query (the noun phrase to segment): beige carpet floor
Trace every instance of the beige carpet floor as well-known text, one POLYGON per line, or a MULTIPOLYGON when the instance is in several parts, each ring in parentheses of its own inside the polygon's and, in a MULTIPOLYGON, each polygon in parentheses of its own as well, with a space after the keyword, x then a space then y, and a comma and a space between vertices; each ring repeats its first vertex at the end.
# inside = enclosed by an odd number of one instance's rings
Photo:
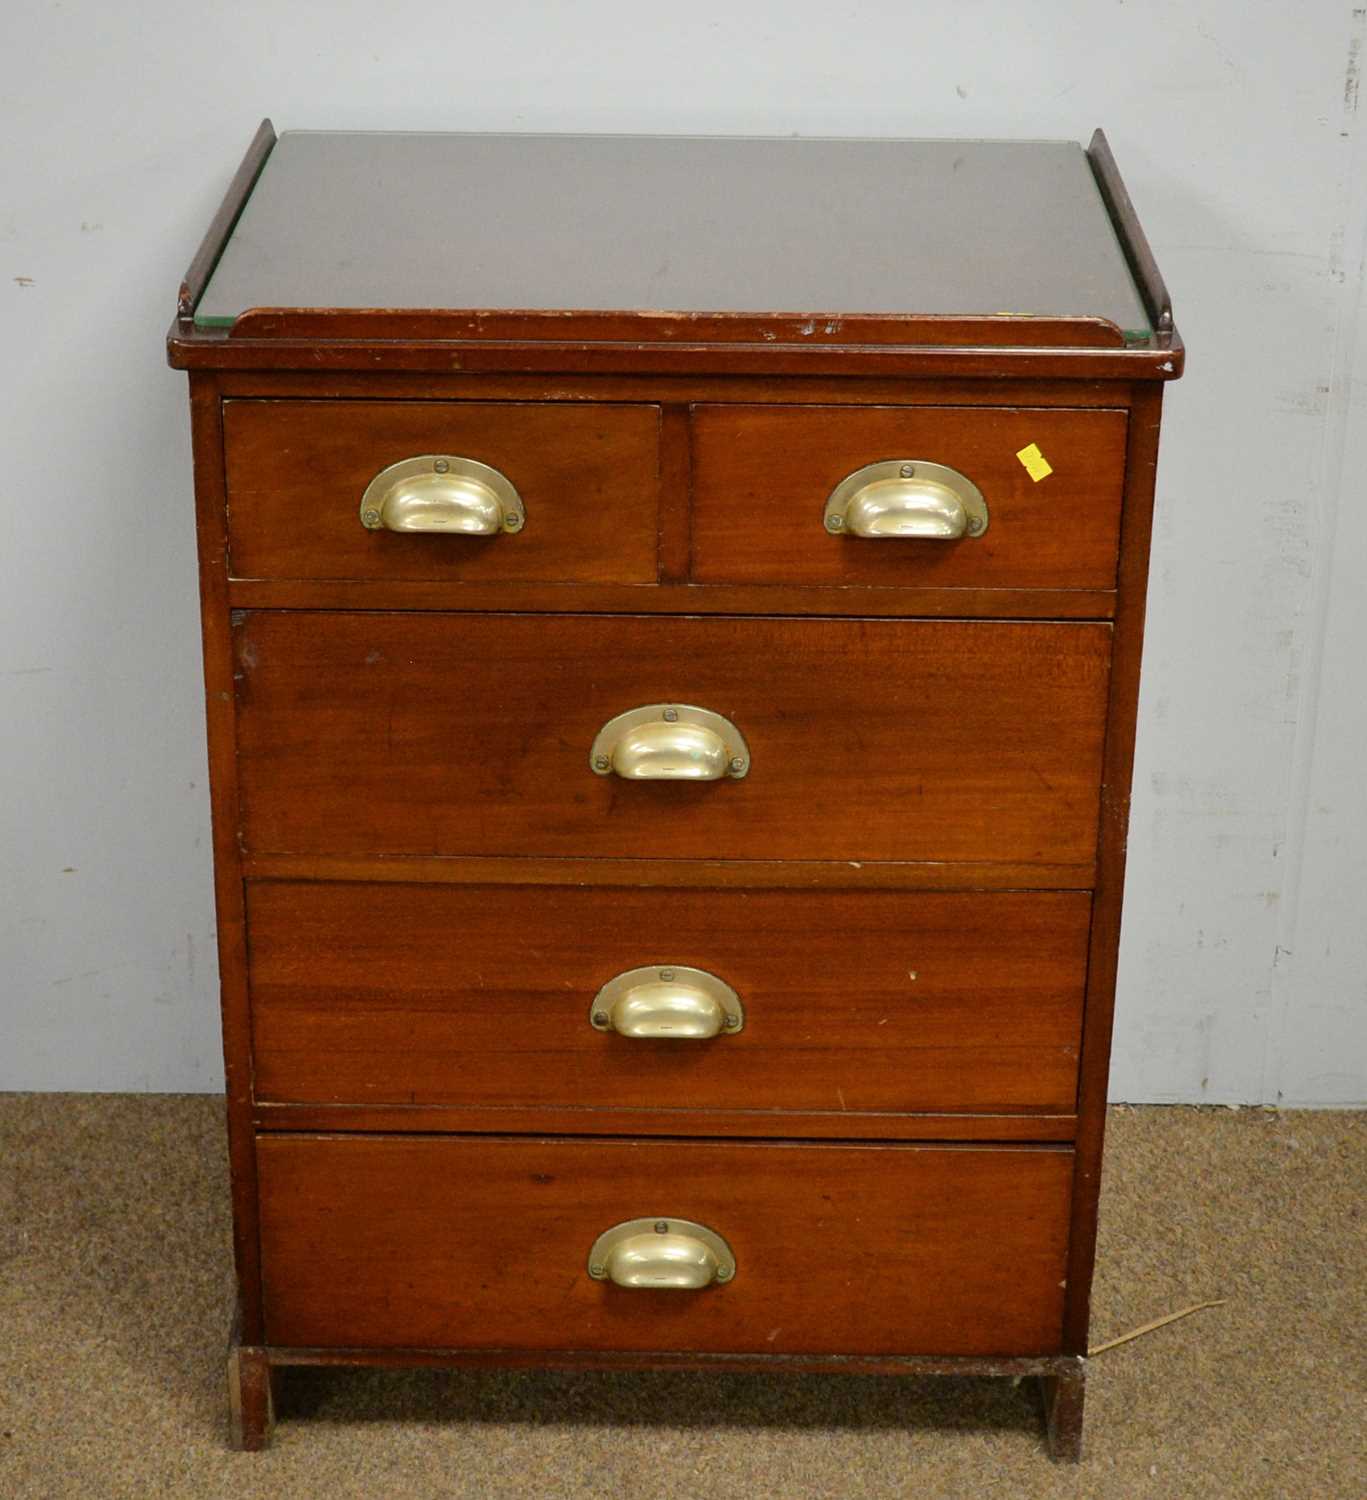
POLYGON ((634 1500, 796 1500, 800 1497, 1070 1497, 1358 1500, 1367 1495, 1365 1406, 1367 1115, 1124 1108, 1113 1111, 1094 1320, 1097 1341, 1206 1297, 1229 1301, 1099 1356, 1090 1367, 1087 1456, 1079 1468, 1054 1465, 1043 1455, 1029 1386, 984 1380, 724 1375, 289 1371, 275 1446, 259 1456, 229 1453, 224 1442, 223 1346, 231 1299, 220 1101, 197 1097, 9 1096, 0 1102, 0 1500, 348 1497, 629 1497, 634 1500))

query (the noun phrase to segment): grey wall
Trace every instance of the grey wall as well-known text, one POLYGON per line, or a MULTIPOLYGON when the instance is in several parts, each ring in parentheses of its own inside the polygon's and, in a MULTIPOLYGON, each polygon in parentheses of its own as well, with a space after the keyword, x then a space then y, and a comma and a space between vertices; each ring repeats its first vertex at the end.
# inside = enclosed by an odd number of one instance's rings
POLYGON ((1202 0, 816 4, 806 0, 657 7, 621 0, 370 5, 144 0, 135 7, 75 0, 9 9, 0 85, 0 612, 0 1088, 207 1090, 220 1086, 184 379, 164 368, 161 342, 180 275, 259 117, 294 127, 1073 137, 1105 124, 1173 291, 1190 351, 1189 375, 1168 393, 1112 1092, 1120 1099, 1331 1104, 1365 1101, 1367 782, 1361 771, 1367 617, 1359 576, 1367 551, 1367 348, 1362 302, 1367 146, 1358 105, 1365 11, 1350 4, 1202 0))

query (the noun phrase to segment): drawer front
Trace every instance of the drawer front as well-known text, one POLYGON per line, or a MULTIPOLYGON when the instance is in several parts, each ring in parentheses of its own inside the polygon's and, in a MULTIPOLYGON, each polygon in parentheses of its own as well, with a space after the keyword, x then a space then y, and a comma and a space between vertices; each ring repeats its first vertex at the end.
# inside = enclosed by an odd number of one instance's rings
POLYGON ((1074 1105, 1090 905, 1087 893, 925 893, 651 890, 253 882, 247 888, 256 1097, 274 1102, 405 1103, 657 1110, 676 1125, 681 1111, 1071 1110, 1074 1105), (726 1030, 714 984, 683 972, 685 966, 721 980, 740 998, 741 1025, 726 1030), (649 966, 626 1001, 611 993, 594 1028, 595 997, 616 975, 649 966), (700 1039, 677 1035, 689 1023, 711 1033, 700 1039), (674 971, 674 990, 658 979, 661 967, 674 971))
POLYGON ((1115 588, 1127 423, 1125 412, 1111 410, 920 407, 793 407, 728 405, 695 407, 693 414, 694 512, 692 577, 708 583, 1111 589, 1115 588), (972 481, 986 502, 987 529, 955 540, 834 534, 825 527, 825 503, 840 481, 865 466, 895 460, 945 465, 972 481), (1053 471, 1035 480, 1017 455, 1034 444, 1053 471))
POLYGON ((888 1354, 1019 1354, 1059 1349, 1072 1155, 1062 1148, 966 1148, 266 1135, 258 1137, 265 1338, 279 1346, 888 1354), (646 1290, 595 1280, 588 1273, 589 1253, 601 1232, 639 1217, 691 1220, 721 1235, 735 1256, 735 1276, 701 1290, 646 1290))
POLYGON ((254 852, 1044 862, 1087 864, 1094 858, 1110 635, 1105 624, 372 614, 264 612, 244 615, 237 624, 238 758, 245 848, 254 852), (711 781, 631 780, 593 773, 589 756, 604 722, 640 704, 696 704, 731 719, 749 745, 748 775, 711 781))
POLYGON ((628 405, 262 400, 232 400, 223 406, 231 573, 239 578, 646 583, 657 580, 659 463, 657 407, 628 405), (361 497, 380 470, 422 454, 469 458, 496 469, 515 487, 526 513, 522 529, 488 536, 370 530, 361 523, 361 497))

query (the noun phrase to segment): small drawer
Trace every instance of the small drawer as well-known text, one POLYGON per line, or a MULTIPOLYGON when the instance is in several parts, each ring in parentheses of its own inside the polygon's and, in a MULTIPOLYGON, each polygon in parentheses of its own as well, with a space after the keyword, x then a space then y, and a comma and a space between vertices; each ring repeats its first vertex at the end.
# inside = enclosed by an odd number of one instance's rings
POLYGON ((1059 1349, 1073 1153, 1063 1148, 962 1148, 292 1135, 258 1136, 265 1339, 282 1347, 671 1351, 783 1354, 1038 1354, 1059 1349), (659 1288, 669 1278, 701 1285, 659 1288))
POLYGON ((1111 590, 1116 580, 1127 421, 1125 412, 1106 409, 703 405, 693 408, 693 579, 704 583, 908 586, 1111 590), (1018 454, 1034 446, 1053 471, 1027 467, 1018 454), (847 481, 841 499, 827 512, 828 499, 847 481), (859 529, 897 532, 891 535, 858 535, 859 529))
POLYGON ((868 1114, 926 1111, 1073 1110, 1091 904, 1087 893, 921 893, 600 889, 268 882, 247 885, 255 1096, 274 1103, 441 1104, 473 1107, 656 1111, 661 1132, 707 1130, 707 1111, 868 1114))
POLYGON ((239 781, 244 847, 251 852, 313 854, 534 855, 577 857, 957 861, 1084 865, 1094 860, 1111 628, 1101 623, 482 615, 269 611, 246 613, 236 625, 239 781))
POLYGON ((375 401, 229 400, 223 407, 231 575, 239 578, 292 579, 643 583, 657 580, 658 412, 657 407, 578 403, 376 402, 375 401), (370 487, 379 474, 411 459, 420 461, 370 487), (484 534, 458 529, 467 526, 494 528, 484 534))

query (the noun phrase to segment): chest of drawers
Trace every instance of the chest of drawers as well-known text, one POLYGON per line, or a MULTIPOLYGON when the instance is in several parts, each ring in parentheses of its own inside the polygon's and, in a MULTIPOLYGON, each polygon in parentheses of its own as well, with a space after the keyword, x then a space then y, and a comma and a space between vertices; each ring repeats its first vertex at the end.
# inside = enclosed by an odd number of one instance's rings
POLYGON ((1056 1454, 1077 1456, 1160 393, 1183 363, 1166 296, 1103 137, 1090 145, 289 134, 262 127, 186 279, 168 351, 190 378, 239 1313, 229 1359, 235 1440, 250 1449, 269 1440, 273 1382, 289 1364, 489 1363, 1037 1375, 1056 1454))

